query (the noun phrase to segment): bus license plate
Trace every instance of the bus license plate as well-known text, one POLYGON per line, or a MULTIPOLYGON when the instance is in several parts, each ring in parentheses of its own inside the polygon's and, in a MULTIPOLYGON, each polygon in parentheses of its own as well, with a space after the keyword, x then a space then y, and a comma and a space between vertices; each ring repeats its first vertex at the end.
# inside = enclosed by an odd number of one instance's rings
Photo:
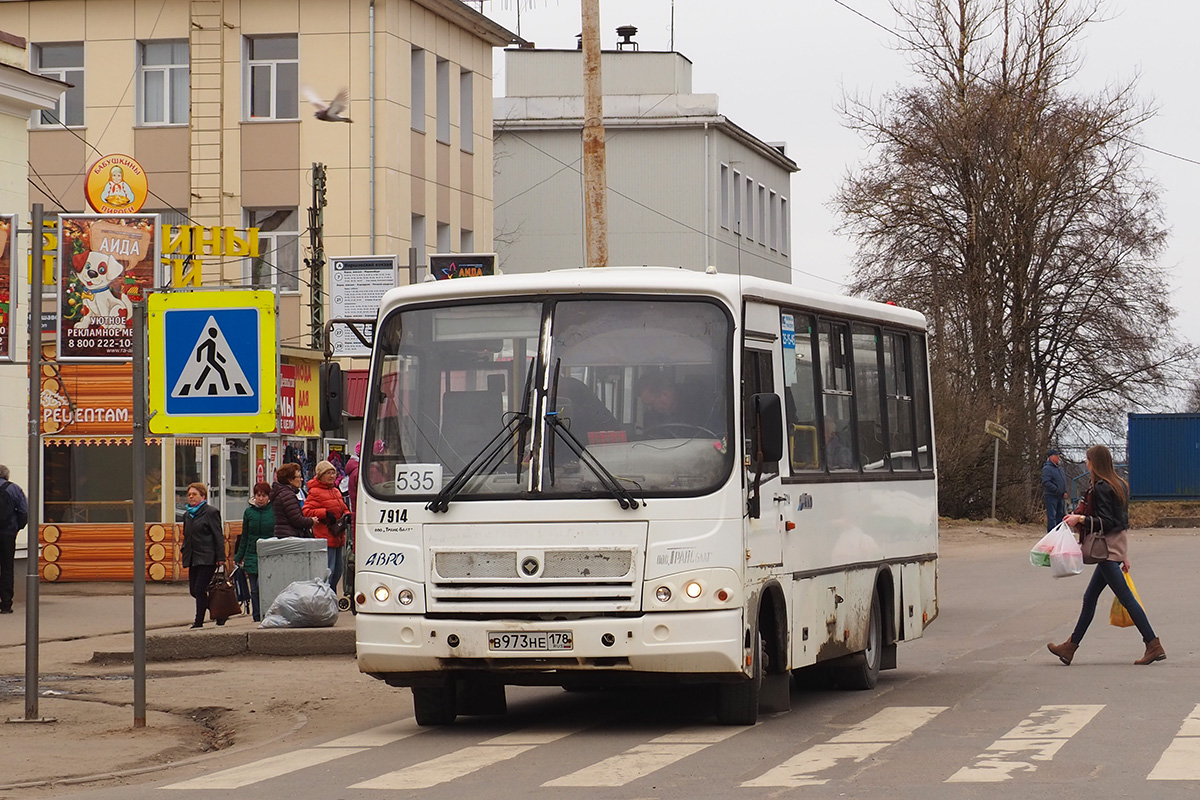
POLYGON ((494 632, 488 632, 489 649, 493 651, 528 652, 551 651, 573 650, 573 635, 571 631, 536 631, 514 632, 494 632))

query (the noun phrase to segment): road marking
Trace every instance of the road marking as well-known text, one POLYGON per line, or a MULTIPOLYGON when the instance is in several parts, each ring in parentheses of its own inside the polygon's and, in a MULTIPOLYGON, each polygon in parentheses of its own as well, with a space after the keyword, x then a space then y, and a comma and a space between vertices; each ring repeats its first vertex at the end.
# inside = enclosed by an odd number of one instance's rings
POLYGON ((1049 761, 1067 741, 1087 724, 1105 706, 1101 705, 1045 705, 975 757, 975 764, 961 768, 946 782, 1000 782, 1010 780, 1015 773, 1035 771, 1037 761, 1049 761))
POLYGON ((378 747, 384 746, 423 732, 429 729, 418 727, 414 720, 410 719, 389 723, 342 737, 315 746, 326 748, 378 747))
POLYGON ((540 745, 547 744, 577 733, 586 727, 566 729, 533 728, 516 731, 487 740, 477 745, 462 748, 448 754, 370 779, 353 785, 348 788, 395 790, 430 788, 515 757, 540 745))
POLYGON ((621 786, 643 777, 749 729, 749 727, 705 726, 676 731, 659 737, 572 773, 543 783, 543 787, 610 787, 621 786))
POLYGON ((1165 751, 1147 779, 1152 780, 1193 781, 1200 780, 1200 705, 1197 705, 1184 721, 1178 734, 1165 751))
POLYGON ((829 781, 816 775, 843 762, 862 762, 875 753, 905 738, 946 709, 946 707, 891 707, 883 710, 823 744, 816 745, 796 755, 756 779, 742 783, 742 787, 794 787, 824 785, 829 781))
POLYGON ((305 768, 325 763, 342 757, 364 752, 367 748, 308 748, 278 755, 240 766, 162 787, 166 789, 238 789, 254 783, 277 777, 305 768))

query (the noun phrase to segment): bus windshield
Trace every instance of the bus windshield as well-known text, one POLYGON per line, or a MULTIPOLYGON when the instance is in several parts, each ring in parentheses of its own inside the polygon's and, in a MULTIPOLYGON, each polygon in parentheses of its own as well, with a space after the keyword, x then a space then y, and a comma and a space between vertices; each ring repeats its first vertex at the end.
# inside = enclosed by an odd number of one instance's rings
POLYGON ((364 456, 363 481, 372 493, 384 499, 431 497, 451 483, 455 501, 506 496, 521 498, 691 495, 710 491, 730 475, 732 460, 728 440, 731 388, 731 319, 719 304, 702 300, 611 298, 482 302, 402 309, 388 315, 380 326, 365 429, 374 446, 364 456))

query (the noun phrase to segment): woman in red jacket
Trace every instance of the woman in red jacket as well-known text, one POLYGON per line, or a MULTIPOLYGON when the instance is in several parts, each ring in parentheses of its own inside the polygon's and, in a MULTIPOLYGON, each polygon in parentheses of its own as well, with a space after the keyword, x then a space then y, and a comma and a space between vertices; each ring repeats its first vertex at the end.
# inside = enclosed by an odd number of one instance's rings
POLYGON ((317 465, 314 477, 307 484, 308 493, 303 506, 303 514, 314 520, 313 532, 316 537, 325 539, 328 547, 327 555, 330 574, 329 583, 335 594, 344 569, 345 521, 348 514, 348 509, 337 486, 338 474, 336 468, 328 461, 321 461, 317 465))

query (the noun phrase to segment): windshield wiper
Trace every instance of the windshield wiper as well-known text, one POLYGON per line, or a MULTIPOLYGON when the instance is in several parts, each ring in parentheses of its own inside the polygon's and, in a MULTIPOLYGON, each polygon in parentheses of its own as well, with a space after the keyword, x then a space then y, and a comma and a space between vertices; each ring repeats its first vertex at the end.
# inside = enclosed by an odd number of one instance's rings
MULTIPOLYGON (((620 482, 586 447, 569 429, 562 421, 556 408, 561 359, 555 362, 550 399, 550 409, 545 416, 545 421, 563 440, 581 462, 589 468, 601 483, 613 496, 623 509, 636 509, 641 505, 645 505, 644 501, 639 502, 620 482)), ((554 438, 546 444, 549 450, 550 474, 552 485, 554 478, 554 438)))
POLYGON ((448 510, 449 501, 463 489, 468 481, 488 468, 489 475, 498 466, 506 450, 506 441, 513 436, 514 431, 518 433, 518 481, 521 455, 524 446, 525 434, 532 425, 530 414, 530 391, 533 372, 531 357, 524 389, 524 400, 522 409, 518 412, 513 413, 502 429, 438 492, 425 508, 436 513, 448 510))

